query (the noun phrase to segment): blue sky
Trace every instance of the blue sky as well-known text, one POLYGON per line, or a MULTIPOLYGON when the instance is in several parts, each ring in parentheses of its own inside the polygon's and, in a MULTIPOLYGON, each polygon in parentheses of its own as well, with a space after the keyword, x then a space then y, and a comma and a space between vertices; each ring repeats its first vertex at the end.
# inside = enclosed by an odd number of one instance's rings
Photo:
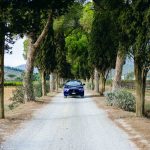
POLYGON ((10 54, 5 54, 4 64, 5 66, 9 66, 14 67, 20 65, 27 63, 26 62, 23 57, 22 55, 23 53, 23 43, 25 39, 26 38, 21 39, 18 39, 14 45, 13 44, 12 52, 11 56, 10 54))

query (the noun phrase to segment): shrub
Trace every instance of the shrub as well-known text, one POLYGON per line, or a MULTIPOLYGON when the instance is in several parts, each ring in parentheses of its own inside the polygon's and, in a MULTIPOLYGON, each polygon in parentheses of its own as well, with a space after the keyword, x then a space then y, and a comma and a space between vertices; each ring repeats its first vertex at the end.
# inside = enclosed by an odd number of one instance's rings
POLYGON ((4 83, 4 86, 23 86, 23 82, 16 81, 18 82, 12 81, 8 81, 4 83))
POLYGON ((16 107, 21 103, 24 103, 24 91, 23 87, 17 87, 16 90, 13 91, 13 95, 10 99, 12 102, 9 106, 10 109, 14 109, 16 107))
POLYGON ((106 101, 108 105, 114 106, 118 108, 120 108, 126 111, 135 111, 135 98, 131 93, 127 91, 122 89, 123 90, 118 90, 113 92, 109 92, 105 94, 106 96, 106 101))
POLYGON ((41 82, 37 81, 39 82, 34 82, 33 86, 34 92, 35 97, 41 97, 42 95, 42 86, 41 82))
POLYGON ((115 93, 113 92, 108 92, 104 95, 106 96, 106 101, 108 105, 113 106, 114 102, 115 93))
MULTIPOLYGON (((36 97, 41 97, 42 95, 42 86, 41 81, 36 81, 36 83, 35 81, 33 85, 34 91, 35 98, 36 97)), ((49 90, 49 84, 50 83, 46 82, 46 91, 48 94, 49 90)))

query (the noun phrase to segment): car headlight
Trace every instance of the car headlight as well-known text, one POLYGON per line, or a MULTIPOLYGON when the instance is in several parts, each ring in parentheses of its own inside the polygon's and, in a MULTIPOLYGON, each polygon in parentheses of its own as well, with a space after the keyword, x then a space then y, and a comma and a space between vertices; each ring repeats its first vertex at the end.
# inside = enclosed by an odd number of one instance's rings
POLYGON ((83 91, 85 89, 83 88, 79 88, 80 91, 83 91))
POLYGON ((67 92, 70 90, 66 88, 65 87, 64 91, 67 92))

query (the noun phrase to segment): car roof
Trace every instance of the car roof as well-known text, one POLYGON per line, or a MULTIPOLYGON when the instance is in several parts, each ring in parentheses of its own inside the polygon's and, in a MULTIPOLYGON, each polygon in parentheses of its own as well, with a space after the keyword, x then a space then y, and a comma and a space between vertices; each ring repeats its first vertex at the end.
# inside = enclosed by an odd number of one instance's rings
POLYGON ((69 80, 65 83, 74 81, 81 82, 80 80, 74 80, 76 79, 72 80, 69 80))

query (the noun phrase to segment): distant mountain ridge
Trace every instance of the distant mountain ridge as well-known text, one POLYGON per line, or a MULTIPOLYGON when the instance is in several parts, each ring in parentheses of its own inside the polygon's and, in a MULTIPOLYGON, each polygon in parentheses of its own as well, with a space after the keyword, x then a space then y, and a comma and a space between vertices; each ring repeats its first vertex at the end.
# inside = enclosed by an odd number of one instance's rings
POLYGON ((4 79, 7 80, 20 80, 22 76, 22 73, 25 71, 20 69, 19 68, 7 66, 5 66, 4 69, 4 79))
MULTIPOLYGON (((14 67, 24 71, 26 69, 26 65, 24 64, 14 67)), ((38 73, 38 69, 36 68, 34 68, 34 73, 38 73)))
MULTIPOLYGON (((26 67, 26 66, 27 65, 24 64, 14 67, 5 66, 5 70, 4 68, 5 72, 5 78, 10 74, 14 74, 18 77, 22 76, 21 75, 24 71, 26 67)), ((123 67, 123 71, 122 75, 125 76, 129 73, 132 72, 134 72, 134 65, 133 60, 131 60, 127 59, 126 62, 123 67)), ((113 77, 115 73, 115 71, 113 68, 110 74, 110 77, 113 77)), ((38 73, 38 69, 36 67, 34 70, 34 73, 38 73)))
POLYGON ((14 67, 17 68, 21 70, 25 70, 26 66, 27 65, 24 64, 14 67))

